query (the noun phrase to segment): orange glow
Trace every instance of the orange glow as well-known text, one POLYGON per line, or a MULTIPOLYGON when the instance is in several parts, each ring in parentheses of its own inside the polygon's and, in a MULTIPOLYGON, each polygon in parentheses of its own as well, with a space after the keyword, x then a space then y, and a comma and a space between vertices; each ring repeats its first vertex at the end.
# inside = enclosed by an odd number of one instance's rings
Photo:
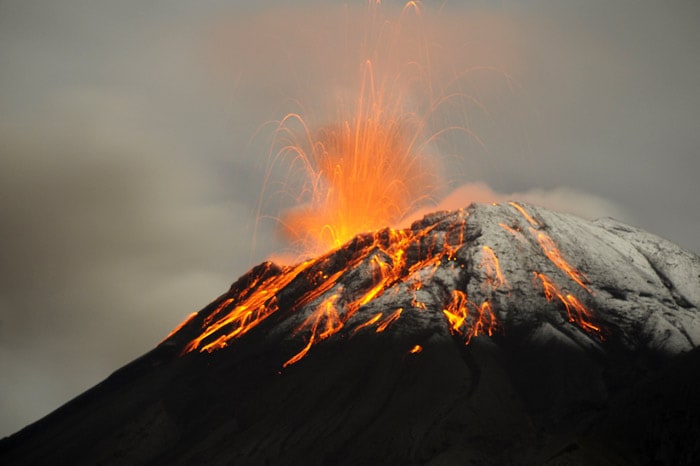
POLYGON ((459 290, 453 290, 451 300, 443 311, 447 318, 450 325, 450 332, 459 334, 461 333, 461 329, 468 315, 467 305, 468 301, 466 294, 459 290))
POLYGON ((585 307, 574 295, 570 294, 564 295, 556 285, 545 275, 534 271, 535 278, 539 280, 543 288, 546 299, 551 302, 556 297, 564 306, 566 310, 569 322, 575 323, 587 332, 596 334, 602 340, 603 338, 602 329, 592 322, 593 318, 592 312, 585 307))
POLYGON ((450 330, 453 335, 460 335, 465 339, 465 343, 468 345, 473 337, 480 335, 493 335, 498 328, 498 322, 489 301, 484 301, 481 305, 477 305, 469 301, 467 295, 463 292, 455 289, 452 293, 452 298, 443 312, 447 318, 450 325, 450 330), (472 311, 470 316, 470 306, 472 311))
MULTIPOLYGON (((432 143, 447 131, 463 131, 473 137, 468 128, 452 126, 436 131, 429 119, 452 98, 473 101, 453 84, 461 78, 451 75, 444 89, 431 80, 429 38, 421 37, 421 14, 417 2, 407 1, 397 21, 376 17, 380 1, 370 2, 370 22, 359 54, 343 65, 344 81, 342 93, 331 86, 323 91, 333 97, 333 110, 319 120, 318 115, 305 116, 301 111, 287 114, 278 123, 270 153, 263 190, 268 190, 273 168, 286 168, 287 182, 279 190, 290 197, 294 207, 278 216, 281 230, 298 253, 316 258, 278 269, 270 265, 239 290, 227 294, 201 323, 192 315, 170 334, 198 325, 195 338, 184 345, 181 353, 208 352, 227 347, 278 312, 284 320, 290 315, 297 325, 292 332, 304 346, 282 365, 287 368, 304 358, 317 344, 334 336, 353 336, 360 330, 374 326, 375 334, 384 332, 405 313, 443 311, 451 332, 469 343, 474 336, 495 334, 499 327, 494 291, 511 287, 492 247, 484 246, 475 254, 485 277, 483 287, 469 297, 453 283, 468 283, 468 279, 440 282, 440 293, 426 287, 439 269, 465 275, 472 266, 459 251, 466 246, 468 212, 464 209, 457 211, 452 225, 445 229, 434 224, 422 229, 395 229, 382 227, 399 224, 407 215, 436 196, 438 170, 431 153, 432 143), (343 281, 349 272, 358 272, 359 279, 350 284, 343 281), (401 20, 418 19, 414 27, 401 27, 401 20), (340 249, 352 239, 339 258, 328 251, 340 249), (388 302, 396 296, 396 304, 387 311, 388 302), (420 301, 417 292, 424 289, 420 301)), ((518 203, 509 202, 532 227, 533 234, 547 258, 587 291, 584 275, 569 265, 549 236, 535 229, 543 226, 518 203)), ((537 274, 548 301, 557 298, 565 305, 568 319, 595 333, 600 329, 591 322, 591 314, 574 295, 565 295, 543 275, 537 274)), ((526 241, 519 226, 499 224, 520 241, 526 241)))
MULTIPOLYGON (((294 329, 293 334, 302 334, 305 342, 302 348, 283 365, 288 367, 305 357, 315 345, 344 330, 348 321, 362 308, 373 303, 389 290, 400 300, 401 293, 408 293, 411 307, 399 308, 387 315, 379 311, 346 332, 351 336, 365 328, 376 325, 375 333, 385 332, 405 312, 430 312, 434 305, 417 300, 417 293, 426 287, 439 267, 459 274, 464 267, 453 256, 460 246, 455 240, 463 241, 464 217, 459 215, 453 227, 446 232, 433 230, 434 226, 412 230, 386 229, 362 236, 342 253, 346 256, 340 266, 328 255, 277 270, 267 263, 246 287, 221 300, 201 324, 200 334, 184 346, 182 354, 194 351, 209 352, 228 346, 231 341, 240 338, 279 310, 278 292, 295 280, 304 285, 293 297, 286 299, 284 312, 305 312, 305 317, 294 329), (366 280, 360 285, 348 288, 341 281, 343 276, 359 267, 367 269, 366 280)), ((478 301, 471 301, 463 290, 452 289, 442 310, 452 334, 462 337, 467 345, 476 336, 494 334, 499 328, 495 304, 488 299, 491 291, 510 286, 493 248, 483 245, 479 249, 482 255, 480 265, 484 271, 483 283, 478 301)), ((602 338, 603 329, 594 322, 593 313, 573 294, 563 292, 546 274, 534 272, 535 281, 539 283, 548 302, 557 299, 564 307, 567 319, 586 331, 602 338)), ((570 276, 579 277, 551 241, 538 235, 543 232, 532 229, 542 248, 543 254, 570 276)), ((191 316, 174 331, 197 322, 191 316)))
MULTIPOLYGON (((454 260, 457 252, 464 243, 464 238, 466 230, 466 218, 458 224, 457 232, 458 230, 457 238, 454 240, 448 242, 445 247, 447 254, 447 260, 454 260)), ((468 212, 464 212, 464 216, 468 216, 468 212)))
POLYGON ((509 286, 500 268, 499 262, 497 257, 493 251, 489 246, 483 246, 483 257, 480 266, 485 270, 486 278, 484 285, 494 289, 501 288, 508 288, 509 286))
POLYGON ((300 206, 281 215, 282 230, 292 245, 306 253, 320 253, 340 246, 359 233, 375 230, 384 226, 394 224, 411 211, 432 198, 436 188, 437 172, 423 148, 425 122, 413 111, 406 108, 406 98, 390 86, 390 82, 376 82, 373 62, 367 59, 361 68, 361 84, 357 100, 352 104, 345 104, 338 110, 337 123, 312 131, 298 114, 287 115, 280 124, 280 133, 292 138, 281 149, 281 157, 290 161, 290 174, 299 174, 305 179, 294 202, 300 206), (300 139, 293 134, 292 127, 301 127, 304 134, 300 139))
POLYGON ((569 320, 575 322, 586 330, 595 333, 600 334, 601 328, 591 323, 592 313, 574 296, 568 293, 565 298, 570 307, 567 306, 567 311, 569 316, 569 320), (572 314, 572 308, 574 312, 572 314))
POLYGON ((536 235, 539 244, 542 250, 549 260, 561 270, 565 272, 571 279, 588 292, 592 293, 591 289, 585 284, 584 280, 587 280, 586 275, 576 269, 567 262, 563 257, 559 249, 551 237, 540 231, 532 231, 533 235, 536 235))
MULTIPOLYGON (((295 329, 295 333, 308 332, 309 336, 304 348, 287 362, 285 367, 302 359, 315 344, 340 331, 356 312, 382 295, 386 289, 397 283, 410 280, 412 293, 411 307, 420 310, 427 310, 427 305, 417 300, 415 293, 423 286, 423 280, 428 280, 441 264, 448 263, 457 245, 448 241, 440 241, 438 246, 437 236, 431 236, 433 226, 421 231, 385 229, 367 236, 371 240, 343 267, 331 273, 324 272, 327 256, 304 262, 296 266, 283 268, 278 274, 267 278, 257 277, 238 296, 225 299, 203 322, 201 334, 186 345, 182 354, 197 350, 210 352, 227 346, 230 341, 241 337, 278 310, 277 293, 297 277, 306 278, 312 286, 290 303, 291 309, 297 310, 309 305, 332 290, 343 274, 368 260, 372 273, 372 282, 364 289, 354 290, 352 296, 345 296, 342 287, 315 307, 314 311, 295 329), (411 245, 421 241, 431 244, 428 257, 415 261, 409 266, 406 262, 406 252, 411 245), (338 305, 342 294, 344 306, 338 305), (419 277, 414 275, 418 270, 422 271, 419 277)), ((402 314, 404 308, 399 308, 378 325, 376 332, 381 333, 402 314)), ((383 316, 379 313, 353 330, 353 334, 365 327, 376 324, 383 316)), ((464 226, 461 220, 455 231, 461 231, 464 226)), ((458 233, 452 236, 460 241, 462 236, 458 233)))
POLYGON ((416 344, 409 352, 411 354, 416 354, 422 351, 423 349, 421 345, 416 344))
POLYGON ((353 332, 353 335, 359 331, 360 330, 374 324, 375 323, 381 318, 383 314, 380 312, 375 315, 366 322, 356 327, 353 332))
POLYGON ((310 328, 311 334, 305 347, 282 365, 286 367, 297 362, 305 356, 310 349, 314 342, 323 340, 339 331, 343 326, 335 306, 338 296, 337 294, 333 294, 322 302, 317 308, 296 330, 296 333, 310 328))
POLYGON ((343 123, 336 127, 326 128, 311 137, 310 149, 297 146, 284 148, 295 153, 294 163, 302 165, 307 180, 298 199, 303 206, 285 213, 281 219, 284 233, 293 245, 307 252, 317 253, 338 247, 359 233, 375 230, 385 225, 395 223, 412 210, 431 197, 435 184, 435 175, 427 160, 418 150, 418 136, 422 130, 421 125, 400 114, 398 109, 387 108, 383 98, 369 84, 364 90, 355 115, 343 117, 343 123))
POLYGON ((410 303, 412 307, 418 309, 423 310, 427 310, 427 308, 426 304, 418 300, 414 293, 414 295, 410 303))
POLYGON ((478 308, 478 315, 468 337, 467 345, 473 336, 477 336, 481 334, 485 334, 489 336, 492 336, 498 327, 498 323, 490 302, 484 301, 478 308))
MULTIPOLYGON (((424 35, 423 16, 416 2, 408 1, 398 16, 378 4, 369 6, 358 57, 348 57, 343 65, 343 92, 337 91, 332 86, 324 92, 335 94, 329 115, 319 121, 318 115, 293 112, 283 117, 277 126, 267 174, 278 164, 288 169, 288 178, 281 190, 292 198, 293 207, 279 215, 280 229, 294 250, 302 254, 318 254, 337 248, 358 234, 397 224, 406 215, 430 202, 434 202, 439 188, 437 162, 428 145, 447 131, 469 131, 455 124, 433 131, 428 122, 435 111, 451 99, 465 98, 452 91, 443 95, 435 89, 436 83, 431 80, 429 48, 430 42, 424 35)), ((454 84, 452 76, 448 82, 454 84)))
POLYGON ((315 334, 312 334, 308 342, 304 348, 298 353, 284 363, 282 367, 286 367, 295 363, 302 359, 308 352, 313 344, 315 338, 315 334))
POLYGON ((377 327, 376 332, 379 333, 383 332, 389 325, 397 320, 400 316, 403 310, 402 308, 399 308, 393 313, 384 321, 377 327))
POLYGON ((536 227, 540 226, 539 222, 532 217, 528 213, 522 206, 515 202, 512 201, 508 203, 510 205, 520 212, 525 219, 532 225, 536 227))
POLYGON ((225 300, 204 324, 204 331, 184 348, 183 354, 200 348, 200 351, 210 351, 225 347, 232 338, 238 337, 246 333, 278 309, 275 293, 286 286, 299 274, 309 266, 311 262, 304 262, 296 266, 284 268, 282 273, 261 282, 255 282, 241 295, 248 295, 241 302, 231 309, 235 299, 225 300), (229 332, 220 336, 214 341, 200 347, 203 341, 214 334, 227 328, 232 328, 229 332), (226 315, 212 323, 211 320, 226 310, 230 311, 226 315), (258 287, 254 287, 257 283, 258 287))
POLYGON ((517 238, 522 237, 522 233, 517 229, 506 224, 502 222, 499 222, 499 226, 500 226, 505 230, 510 233, 517 238))

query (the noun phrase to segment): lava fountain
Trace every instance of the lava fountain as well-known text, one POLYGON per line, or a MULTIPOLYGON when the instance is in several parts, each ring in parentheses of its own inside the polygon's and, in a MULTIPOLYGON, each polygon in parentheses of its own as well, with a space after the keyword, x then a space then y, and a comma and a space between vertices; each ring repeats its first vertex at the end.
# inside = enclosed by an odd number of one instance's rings
POLYGON ((410 212, 436 199, 439 194, 439 165, 430 143, 444 132, 459 129, 458 125, 437 131, 430 130, 430 119, 450 96, 436 94, 434 81, 430 76, 430 53, 422 22, 422 12, 416 2, 407 2, 395 20, 388 17, 379 3, 372 2, 369 7, 360 51, 348 91, 338 92, 333 103, 331 122, 312 126, 301 113, 290 113, 279 122, 269 166, 280 163, 286 166, 289 181, 283 190, 292 197, 293 207, 278 215, 280 230, 296 252, 305 255, 316 255, 341 246, 357 234, 377 230, 388 225, 395 225, 410 212))
MULTIPOLYGON (((372 62, 368 60, 363 66, 363 80, 362 89, 353 113, 340 118, 339 123, 322 128, 313 134, 307 130, 305 143, 284 146, 283 151, 292 154, 292 171, 301 170, 304 181, 297 199, 304 205, 285 212, 280 218, 286 238, 303 251, 315 253, 338 247, 359 233, 376 230, 386 225, 395 223, 418 206, 430 199, 435 191, 437 175, 433 164, 421 150, 420 137, 424 129, 424 123, 417 115, 404 111, 400 99, 389 99, 385 90, 376 88, 373 75, 372 62)), ((301 117, 294 113, 283 120, 285 126, 291 118, 303 125, 301 117)))

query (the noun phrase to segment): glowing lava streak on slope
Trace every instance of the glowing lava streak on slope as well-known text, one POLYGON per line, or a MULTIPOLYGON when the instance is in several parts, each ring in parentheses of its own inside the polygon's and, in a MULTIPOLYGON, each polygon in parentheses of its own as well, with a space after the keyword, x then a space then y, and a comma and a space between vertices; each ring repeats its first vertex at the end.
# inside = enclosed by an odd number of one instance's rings
POLYGON ((591 312, 572 294, 568 294, 564 295, 562 291, 557 288, 547 276, 541 273, 534 272, 534 277, 541 282, 547 300, 551 301, 556 298, 564 304, 569 321, 578 325, 586 331, 596 334, 599 338, 603 339, 601 328, 592 322, 593 317, 591 312))
POLYGON ((283 364, 283 367, 293 364, 304 357, 314 343, 327 338, 341 329, 343 325, 339 317, 338 312, 335 307, 335 303, 339 296, 336 293, 325 300, 319 306, 304 322, 304 323, 296 329, 301 332, 306 326, 311 326, 311 335, 306 346, 298 353, 283 364), (321 321, 324 321, 325 326, 320 328, 321 321))
POLYGON ((508 283, 501 270, 497 256, 489 246, 483 246, 484 255, 482 259, 481 266, 485 271, 486 277, 484 284, 487 288, 508 288, 508 283))
MULTIPOLYGON (((243 298, 238 304, 234 298, 229 298, 219 305, 217 309, 208 316, 203 323, 204 331, 184 348, 183 354, 199 348, 202 351, 211 351, 227 346, 229 340, 241 336, 246 333, 278 309, 276 293, 287 285, 300 273, 308 268, 311 262, 305 262, 293 267, 286 267, 282 273, 260 282, 256 281, 251 284, 248 290, 249 294, 244 293, 238 298, 243 298), (200 344, 210 336, 223 329, 227 330, 214 340, 207 343, 200 348, 200 344), (223 312, 227 312, 224 316, 217 319, 218 315, 223 312)), ((191 316, 188 320, 192 320, 191 316)))
MULTIPOLYGON (((283 365, 287 367, 301 360, 319 343, 341 333, 344 338, 353 338, 360 333, 391 333, 390 329, 401 326, 404 317, 442 311, 446 321, 446 329, 467 344, 480 335, 491 336, 503 328, 498 316, 511 294, 511 287, 497 254, 492 247, 474 242, 479 236, 477 225, 470 234, 469 211, 462 210, 449 213, 449 221, 431 222, 431 215, 404 230, 386 229, 358 236, 338 250, 294 266, 278 267, 268 262, 253 270, 205 313, 188 318, 172 338, 181 332, 196 336, 184 344, 181 353, 213 351, 228 346, 276 314, 276 322, 287 322, 288 334, 303 339, 303 343, 283 365), (465 283, 476 281, 469 297, 465 283)), ((603 330, 594 320, 592 312, 572 293, 566 291, 541 271, 531 270, 547 301, 561 302, 566 320, 603 340, 603 330)), ((540 232, 532 229, 527 236, 501 223, 506 232, 518 234, 515 250, 524 251, 522 240, 530 243, 529 254, 539 253, 543 264, 555 264, 562 277, 573 279, 571 263, 552 260, 554 248, 559 251, 553 239, 542 249, 540 232)), ((506 272, 521 260, 511 255, 506 272)))
POLYGON ((542 250, 551 262, 557 266, 561 270, 565 272, 571 279, 588 292, 591 293, 590 288, 585 284, 586 276, 581 272, 577 270, 564 259, 559 249, 552 239, 548 235, 543 232, 537 232, 533 230, 533 235, 536 235, 539 244, 542 250))

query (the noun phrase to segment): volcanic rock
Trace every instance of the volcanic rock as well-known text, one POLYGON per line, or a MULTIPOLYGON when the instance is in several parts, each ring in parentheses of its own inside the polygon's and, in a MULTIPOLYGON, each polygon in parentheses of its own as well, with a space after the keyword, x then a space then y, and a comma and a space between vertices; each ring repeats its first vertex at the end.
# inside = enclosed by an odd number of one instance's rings
POLYGON ((0 442, 0 464, 31 464, 438 465, 545 464, 549 465, 622 464, 699 464, 700 460, 700 257, 656 236, 607 218, 593 222, 523 204, 474 205, 458 211, 432 213, 405 230, 385 230, 361 235, 339 249, 291 267, 262 263, 235 282, 230 290, 190 318, 157 347, 43 419, 0 442))

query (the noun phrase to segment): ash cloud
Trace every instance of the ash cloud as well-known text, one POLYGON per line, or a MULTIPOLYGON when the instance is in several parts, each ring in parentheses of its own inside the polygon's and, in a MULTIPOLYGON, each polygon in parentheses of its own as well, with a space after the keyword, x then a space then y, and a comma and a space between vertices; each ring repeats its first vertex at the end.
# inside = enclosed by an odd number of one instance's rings
MULTIPOLYGON (((0 106, 4 109, 0 127, 0 236, 3 240, 0 263, 0 435, 8 434, 32 422, 157 344, 180 320, 224 291, 233 280, 278 247, 274 221, 255 219, 269 148, 268 122, 302 106, 313 109, 328 101, 330 83, 344 72, 333 42, 318 40, 350 25, 340 2, 258 2, 253 6, 217 1, 89 2, 0 2, 0 106), (335 76, 327 71, 326 59, 341 67, 335 76)), ((484 106, 449 106, 442 122, 466 121, 481 142, 469 137, 446 137, 438 144, 452 186, 482 181, 481 192, 500 199, 502 194, 588 216, 613 215, 700 252, 698 202, 700 98, 696 88, 700 75, 698 6, 685 1, 659 6, 650 2, 571 2, 554 2, 445 5, 432 27, 443 32, 440 55, 434 58, 441 72, 456 73, 463 67, 481 65, 493 71, 471 73, 460 89, 484 106)), ((274 216, 285 204, 270 199, 263 204, 263 215, 274 216)))

